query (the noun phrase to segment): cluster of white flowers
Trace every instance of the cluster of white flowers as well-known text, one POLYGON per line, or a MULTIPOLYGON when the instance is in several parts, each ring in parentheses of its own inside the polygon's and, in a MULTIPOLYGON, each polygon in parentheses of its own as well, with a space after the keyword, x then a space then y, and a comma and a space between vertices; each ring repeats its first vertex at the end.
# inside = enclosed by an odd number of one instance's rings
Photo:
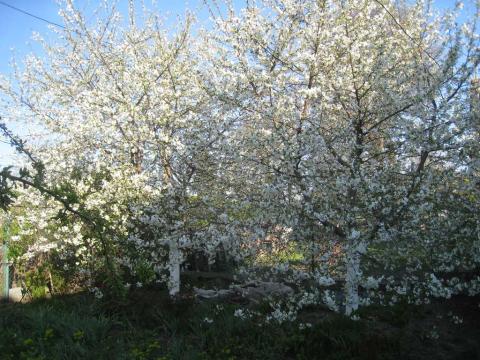
POLYGON ((428 291, 433 297, 442 298, 450 298, 452 294, 452 291, 441 282, 434 274, 430 274, 430 278, 428 284, 428 291))
POLYGON ((378 289, 379 285, 382 281, 384 278, 384 276, 382 276, 376 279, 372 276, 368 276, 362 284, 363 287, 368 290, 373 289, 373 290, 378 289))
POLYGON ((326 306, 331 310, 335 312, 338 312, 339 310, 335 297, 329 290, 325 290, 323 293, 322 299, 326 306))
POLYGON ((283 309, 279 306, 277 306, 271 313, 266 316, 266 322, 274 322, 280 324, 281 324, 285 322, 292 322, 296 320, 297 316, 297 312, 293 309, 283 309))
POLYGON ((90 292, 93 293, 93 294, 96 299, 102 299, 103 297, 103 293, 98 287, 94 287, 90 289, 90 292))
POLYGON ((243 309, 239 308, 234 311, 234 317, 244 320, 252 318, 254 315, 255 314, 251 311, 247 309, 243 309))
POLYGON ((214 320, 208 317, 205 317, 203 320, 204 323, 209 324, 213 323, 214 321, 214 320))
POLYGON ((456 325, 462 324, 463 323, 463 319, 460 317, 456 315, 453 315, 452 318, 452 322, 456 325))
POLYGON ((335 280, 332 278, 327 276, 321 275, 320 276, 317 272, 314 276, 314 278, 319 286, 331 286, 335 284, 335 280))
POLYGON ((300 331, 301 330, 304 330, 308 328, 311 328, 312 326, 312 324, 310 323, 299 323, 298 327, 300 331))

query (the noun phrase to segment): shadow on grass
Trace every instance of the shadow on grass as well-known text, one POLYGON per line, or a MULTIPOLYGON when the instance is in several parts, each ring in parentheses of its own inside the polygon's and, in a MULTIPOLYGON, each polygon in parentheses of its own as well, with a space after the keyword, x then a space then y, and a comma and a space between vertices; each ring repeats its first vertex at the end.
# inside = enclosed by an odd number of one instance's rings
MULTIPOLYGON (((264 322, 268 305, 247 308, 254 315, 243 320, 233 315, 241 305, 215 302, 199 303, 188 297, 175 302, 170 301, 165 291, 154 289, 141 289, 130 292, 125 302, 98 302, 90 294, 84 293, 37 301, 27 304, 0 304, 0 359, 229 359, 401 359, 434 358, 439 353, 443 359, 455 358, 463 349, 448 352, 440 349, 438 341, 414 335, 422 332, 420 325, 414 323, 420 319, 431 319, 437 315, 420 308, 401 305, 393 308, 366 307, 360 314, 363 320, 353 321, 343 316, 330 313, 319 316, 323 309, 311 307, 300 314, 300 322, 310 321, 311 327, 299 328, 299 322, 279 324, 264 322), (432 350, 422 353, 422 343, 432 350)), ((474 345, 467 350, 473 360, 478 353, 474 345)))

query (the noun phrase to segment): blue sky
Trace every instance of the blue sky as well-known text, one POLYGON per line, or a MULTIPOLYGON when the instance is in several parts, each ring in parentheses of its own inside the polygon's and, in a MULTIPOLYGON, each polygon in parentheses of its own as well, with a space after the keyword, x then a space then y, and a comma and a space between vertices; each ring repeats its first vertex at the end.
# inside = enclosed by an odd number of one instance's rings
MULTIPOLYGON (((43 34, 49 31, 45 22, 31 17, 4 6, 0 4, 0 73, 8 73, 10 70, 8 65, 12 54, 11 48, 14 48, 18 57, 23 54, 29 52, 30 48, 28 44, 33 30, 43 34)), ((55 0, 4 0, 3 2, 7 3, 38 16, 54 22, 61 23, 61 19, 58 15, 58 8, 55 0)), ((203 16, 207 15, 202 0, 158 0, 156 7, 160 12, 166 15, 174 16, 178 14, 182 15, 187 8, 193 10, 200 9, 203 16)), ((88 13, 94 8, 97 1, 93 0, 76 0, 76 6, 88 13)), ((435 6, 442 9, 454 6, 456 0, 435 0, 435 6)), ((119 9, 122 14, 126 14, 128 7, 128 0, 119 0, 119 9)), ((467 0, 464 13, 473 8, 473 0, 467 0)), ((146 0, 147 5, 150 0, 146 0)))
MULTIPOLYGON (((40 50, 30 40, 33 31, 43 34, 49 34, 48 24, 42 21, 26 15, 0 4, 0 73, 7 74, 11 73, 10 62, 13 54, 17 60, 21 60, 26 54, 32 51, 36 52, 40 50)), ((1 1, 53 22, 61 23, 61 19, 58 15, 58 7, 55 0, 0 0, 1 1)), ((161 14, 173 19, 178 15, 184 14, 186 9, 199 10, 199 19, 206 19, 208 14, 202 0, 158 0, 155 7, 161 14)), ((10 162, 12 151, 7 144, 0 142, 0 167, 10 162)), ((91 0, 75 0, 76 6, 87 14, 91 13, 99 1, 91 0)), ((454 7, 455 0, 436 0, 434 5, 440 9, 454 7)), ((128 0, 118 0, 118 8, 121 13, 126 15, 128 11, 128 0)), ((474 9, 474 0, 466 0, 462 18, 470 11, 474 9)), ((149 4, 149 0, 145 0, 145 4, 149 4)), ((2 112, 0 108, 0 117, 2 112)))
MULTIPOLYGON (((43 35, 48 35, 50 31, 46 22, 40 20, 19 12, 4 5, 0 4, 0 74, 7 75, 11 73, 10 63, 13 56, 19 63, 25 55, 31 52, 37 53, 41 50, 31 39, 32 33, 37 32, 43 35)), ((47 20, 53 22, 62 24, 62 20, 58 14, 58 7, 55 0, 4 0, 3 2, 47 20)), ((204 5, 202 0, 159 0, 155 6, 161 15, 166 17, 174 21, 178 15, 182 16, 187 9, 196 10, 195 13, 200 12, 199 18, 208 18, 208 12, 204 5)), ((0 138, 0 168, 12 162, 13 149, 0 138)), ((87 14, 91 14, 99 2, 95 0, 76 0, 75 6, 87 14)), ((125 17, 128 13, 128 0, 118 0, 118 9, 125 17)), ((149 0, 144 0, 147 5, 152 2, 149 0)), ((0 108, 0 117, 2 112, 0 108)))
MULTIPOLYGON (((0 73, 6 74, 10 72, 9 62, 12 56, 12 49, 14 49, 16 58, 21 59, 23 54, 24 55, 32 50, 32 43, 30 40, 33 31, 43 34, 49 34, 48 24, 42 21, 26 15, 0 4, 0 73)), ((55 0, 4 0, 3 2, 14 6, 20 9, 50 21, 62 24, 62 20, 58 14, 58 7, 55 0)), ((208 13, 202 0, 158 0, 155 6, 159 13, 167 17, 171 20, 175 20, 177 15, 183 15, 187 9, 200 11, 199 18, 204 19, 208 18, 208 13)), ((87 20, 91 16, 92 10, 101 2, 97 0, 77 0, 74 5, 83 12, 87 14, 87 20)), ((128 12, 128 0, 118 0, 118 9, 125 17, 128 12)), ((152 0, 145 0, 147 6, 152 0)), ((34 46, 33 50, 38 50, 34 46)))

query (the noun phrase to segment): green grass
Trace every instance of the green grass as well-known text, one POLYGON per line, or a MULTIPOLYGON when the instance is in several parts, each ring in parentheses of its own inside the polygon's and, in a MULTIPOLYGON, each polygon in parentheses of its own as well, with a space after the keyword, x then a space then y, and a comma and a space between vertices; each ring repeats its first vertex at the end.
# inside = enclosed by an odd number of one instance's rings
POLYGON ((189 300, 173 304, 163 294, 156 291, 142 291, 132 295, 127 302, 115 307, 113 312, 109 306, 97 304, 87 294, 41 301, 24 305, 4 305, 0 307, 0 346, 2 359, 232 359, 304 359, 327 358, 338 359, 355 357, 368 359, 362 353, 362 324, 342 318, 304 330, 298 330, 298 324, 262 324, 257 318, 240 320, 232 315, 239 305, 229 304, 197 304, 189 300))
POLYGON ((305 260, 305 256, 304 252, 300 249, 298 249, 296 245, 292 244, 287 247, 287 248, 273 252, 267 252, 256 257, 254 261, 260 265, 269 265, 269 266, 280 263, 287 263, 293 265, 302 264, 305 260))
POLYGON ((0 305, 0 359, 139 359, 209 359, 273 359, 389 359, 406 358, 412 341, 407 341, 406 330, 412 318, 418 319, 417 313, 409 307, 403 306, 391 309, 371 308, 363 310, 360 321, 353 321, 343 316, 329 313, 313 307, 299 315, 302 322, 310 321, 314 326, 300 330, 297 322, 280 324, 267 324, 262 320, 269 307, 265 304, 250 308, 251 312, 264 313, 245 320, 236 318, 233 313, 241 305, 225 303, 196 303, 191 298, 172 303, 168 298, 165 291, 143 289, 130 293, 126 301, 117 303, 97 303, 88 293, 38 301, 28 304, 16 304, 0 305), (325 316, 317 316, 323 311, 325 316))
POLYGON ((0 359, 80 359, 97 357, 102 358, 108 358, 108 351, 116 346, 115 342, 109 341, 106 347, 99 347, 98 344, 108 339, 110 330, 113 323, 111 319, 93 310, 93 305, 87 296, 76 296, 74 297, 39 301, 26 305, 16 304, 0 306, 0 359))

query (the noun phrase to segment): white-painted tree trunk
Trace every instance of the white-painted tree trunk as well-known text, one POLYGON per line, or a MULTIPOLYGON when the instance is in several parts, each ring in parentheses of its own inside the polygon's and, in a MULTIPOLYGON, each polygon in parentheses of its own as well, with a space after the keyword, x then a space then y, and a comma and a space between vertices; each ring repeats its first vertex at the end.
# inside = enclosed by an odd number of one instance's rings
POLYGON ((171 242, 169 249, 169 284, 168 282, 169 293, 171 297, 176 296, 180 291, 180 268, 182 255, 180 251, 176 242, 171 242))
POLYGON ((345 300, 346 304, 345 313, 349 317, 353 311, 357 310, 359 305, 359 299, 358 290, 360 275, 360 255, 353 246, 349 246, 347 250, 346 269, 345 296, 345 300))
POLYGON ((349 236, 346 251, 346 268, 345 291, 345 315, 350 316, 353 311, 357 310, 359 306, 359 284, 362 273, 360 267, 361 259, 361 255, 366 252, 366 244, 362 241, 360 241, 360 232, 353 230, 349 236))

